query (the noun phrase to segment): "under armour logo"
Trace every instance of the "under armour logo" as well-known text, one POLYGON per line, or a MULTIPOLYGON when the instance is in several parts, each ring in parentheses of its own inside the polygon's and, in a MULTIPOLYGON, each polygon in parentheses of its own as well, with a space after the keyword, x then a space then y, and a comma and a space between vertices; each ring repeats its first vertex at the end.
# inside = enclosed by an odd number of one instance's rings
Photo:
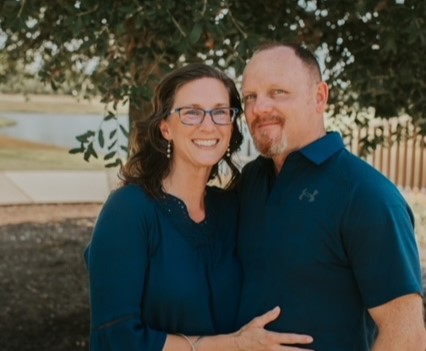
POLYGON ((308 190, 306 187, 302 192, 299 197, 299 200, 303 200, 304 198, 308 199, 309 202, 314 202, 315 200, 316 195, 319 193, 318 190, 314 190, 312 193, 308 192, 308 190))

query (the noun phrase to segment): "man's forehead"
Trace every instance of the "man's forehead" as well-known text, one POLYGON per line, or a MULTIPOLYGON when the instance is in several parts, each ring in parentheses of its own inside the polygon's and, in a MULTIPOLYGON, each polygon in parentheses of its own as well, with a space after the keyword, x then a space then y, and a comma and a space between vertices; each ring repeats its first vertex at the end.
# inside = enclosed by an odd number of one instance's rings
POLYGON ((265 60, 258 61, 254 61, 248 64, 245 69, 243 73, 243 77, 242 81, 243 85, 248 82, 250 82, 255 79, 256 81, 265 79, 270 80, 279 80, 286 71, 285 66, 282 62, 277 62, 279 61, 274 59, 273 61, 265 60))
POLYGON ((259 52, 254 54, 247 64, 243 73, 244 76, 249 72, 264 69, 272 70, 275 69, 281 69, 288 64, 294 64, 297 58, 292 49, 285 47, 276 47, 259 52))
POLYGON ((282 47, 276 47, 256 53, 247 64, 243 73, 242 85, 243 90, 249 86, 247 85, 256 85, 260 83, 260 81, 266 81, 273 86, 274 83, 278 84, 282 83, 282 79, 286 76, 286 80, 293 78, 300 77, 306 70, 306 68, 301 61, 295 54, 292 48, 282 47))
POLYGON ((288 60, 292 58, 296 58, 295 51, 291 48, 282 46, 278 46, 260 51, 255 53, 250 60, 248 64, 252 63, 273 62, 278 62, 288 60))
POLYGON ((274 88, 282 87, 284 83, 284 75, 278 71, 278 74, 272 74, 262 75, 260 78, 259 75, 251 75, 250 73, 243 78, 242 83, 242 92, 255 90, 263 88, 274 88))

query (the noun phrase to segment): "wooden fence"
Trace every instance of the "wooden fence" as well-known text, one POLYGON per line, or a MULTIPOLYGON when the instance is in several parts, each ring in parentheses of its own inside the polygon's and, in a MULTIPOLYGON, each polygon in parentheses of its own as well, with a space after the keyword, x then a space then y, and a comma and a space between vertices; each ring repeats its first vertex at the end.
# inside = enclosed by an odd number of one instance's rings
MULTIPOLYGON (((409 119, 401 119, 381 120, 375 119, 368 127, 360 128, 354 128, 344 136, 345 143, 350 151, 364 159, 381 172, 399 187, 405 190, 423 191, 426 190, 426 136, 420 135, 418 129, 415 128, 409 119), (375 147, 372 146, 377 142, 381 142, 375 147)), ((244 141, 239 155, 242 165, 258 155, 251 139, 247 126, 243 124, 242 128, 244 136, 244 141)))
POLYGON ((344 139, 347 146, 350 151, 360 156, 381 172, 399 187, 405 190, 426 190, 426 136, 422 136, 409 120, 392 119, 390 120, 374 120, 374 124, 364 128, 355 129, 348 135, 344 139), (382 142, 374 148, 373 145, 376 141, 382 142), (361 149, 364 144, 364 150, 361 149))

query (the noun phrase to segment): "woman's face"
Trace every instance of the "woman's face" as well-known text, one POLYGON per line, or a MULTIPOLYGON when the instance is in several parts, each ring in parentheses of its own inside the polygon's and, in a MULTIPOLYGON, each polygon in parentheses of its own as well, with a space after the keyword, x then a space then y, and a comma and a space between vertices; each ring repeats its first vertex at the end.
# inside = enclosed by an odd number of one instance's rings
MULTIPOLYGON (((212 167, 223 157, 229 145, 232 132, 232 124, 226 125, 218 125, 214 123, 210 115, 206 114, 202 123, 198 125, 186 125, 182 123, 178 112, 173 112, 169 117, 161 122, 160 128, 164 138, 172 143, 171 154, 172 161, 175 168, 183 166, 199 168, 212 167)), ((185 84, 178 89, 175 95, 172 111, 178 108, 194 108, 207 110, 230 107, 230 99, 228 91, 223 83, 219 80, 212 78, 201 78, 185 84)), ((187 116, 191 119, 191 110, 187 116)))

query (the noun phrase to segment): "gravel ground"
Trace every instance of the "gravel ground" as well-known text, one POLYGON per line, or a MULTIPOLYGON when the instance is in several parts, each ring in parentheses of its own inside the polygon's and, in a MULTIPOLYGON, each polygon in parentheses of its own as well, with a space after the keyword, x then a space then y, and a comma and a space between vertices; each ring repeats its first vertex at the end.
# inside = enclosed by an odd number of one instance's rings
POLYGON ((89 312, 88 301, 87 274, 83 262, 82 253, 89 240, 92 228, 100 207, 99 205, 50 205, 48 206, 20 206, 0 207, 0 291, 0 350, 5 351, 57 351, 88 350, 89 312))

